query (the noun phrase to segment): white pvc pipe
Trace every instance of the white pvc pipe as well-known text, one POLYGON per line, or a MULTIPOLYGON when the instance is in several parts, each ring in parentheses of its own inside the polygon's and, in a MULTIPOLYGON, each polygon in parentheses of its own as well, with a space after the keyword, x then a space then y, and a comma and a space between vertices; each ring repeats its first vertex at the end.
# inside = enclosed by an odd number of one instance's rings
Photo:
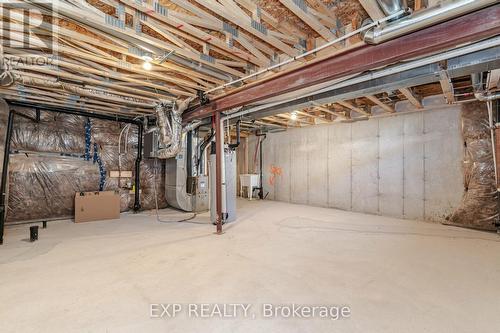
POLYGON ((492 100, 488 100, 487 103, 489 122, 490 131, 492 148, 493 160, 494 169, 495 177, 495 186, 497 186, 497 192, 498 190, 498 183, 497 168, 496 153, 495 132, 495 127, 493 123, 493 121, 492 100))

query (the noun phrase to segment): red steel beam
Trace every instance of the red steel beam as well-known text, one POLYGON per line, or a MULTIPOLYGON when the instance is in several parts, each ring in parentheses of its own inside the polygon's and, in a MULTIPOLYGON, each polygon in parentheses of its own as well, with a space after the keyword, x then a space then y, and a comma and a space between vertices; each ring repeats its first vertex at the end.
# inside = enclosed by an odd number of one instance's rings
POLYGON ((423 56, 452 48, 464 43, 476 41, 500 34, 500 5, 498 4, 479 11, 468 14, 434 26, 429 27, 378 45, 366 45, 348 52, 318 61, 251 85, 218 98, 207 104, 185 113, 182 121, 186 122, 211 116, 215 111, 222 111, 260 101, 279 95, 325 82, 416 57, 423 56))

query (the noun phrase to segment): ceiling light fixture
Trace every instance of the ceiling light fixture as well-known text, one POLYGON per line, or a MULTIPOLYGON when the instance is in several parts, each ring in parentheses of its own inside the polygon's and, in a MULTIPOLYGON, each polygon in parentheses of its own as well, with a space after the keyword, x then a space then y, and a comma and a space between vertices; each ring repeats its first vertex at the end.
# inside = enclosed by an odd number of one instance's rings
POLYGON ((297 111, 296 113, 295 111, 291 113, 291 119, 293 120, 297 120, 297 111))
POLYGON ((142 66, 143 68, 144 69, 148 71, 152 69, 152 65, 151 62, 153 59, 149 56, 144 56, 142 57, 144 61, 144 62, 142 66))

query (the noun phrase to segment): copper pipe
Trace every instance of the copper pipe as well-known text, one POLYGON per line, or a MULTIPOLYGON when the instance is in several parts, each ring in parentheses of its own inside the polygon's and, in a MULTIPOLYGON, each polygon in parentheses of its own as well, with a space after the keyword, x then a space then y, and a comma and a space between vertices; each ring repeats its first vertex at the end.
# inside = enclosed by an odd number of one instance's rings
POLYGON ((217 216, 216 227, 217 225, 216 234, 222 234, 222 174, 221 170, 222 164, 222 156, 223 142, 221 142, 221 116, 220 112, 215 112, 215 116, 211 118, 214 123, 215 120, 215 133, 216 155, 216 204, 217 216))

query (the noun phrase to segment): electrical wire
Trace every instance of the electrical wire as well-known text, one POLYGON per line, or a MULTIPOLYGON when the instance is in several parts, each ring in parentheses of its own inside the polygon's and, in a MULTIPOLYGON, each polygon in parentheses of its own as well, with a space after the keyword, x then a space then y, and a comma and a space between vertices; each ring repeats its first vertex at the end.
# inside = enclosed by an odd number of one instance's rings
POLYGON ((122 136, 125 131, 127 131, 127 133, 125 139, 125 150, 124 154, 127 154, 128 138, 128 131, 130 127, 130 123, 123 127, 123 128, 120 132, 118 146, 118 165, 120 174, 119 175, 119 185, 120 183, 121 178, 122 158, 121 146, 122 140, 122 136))

